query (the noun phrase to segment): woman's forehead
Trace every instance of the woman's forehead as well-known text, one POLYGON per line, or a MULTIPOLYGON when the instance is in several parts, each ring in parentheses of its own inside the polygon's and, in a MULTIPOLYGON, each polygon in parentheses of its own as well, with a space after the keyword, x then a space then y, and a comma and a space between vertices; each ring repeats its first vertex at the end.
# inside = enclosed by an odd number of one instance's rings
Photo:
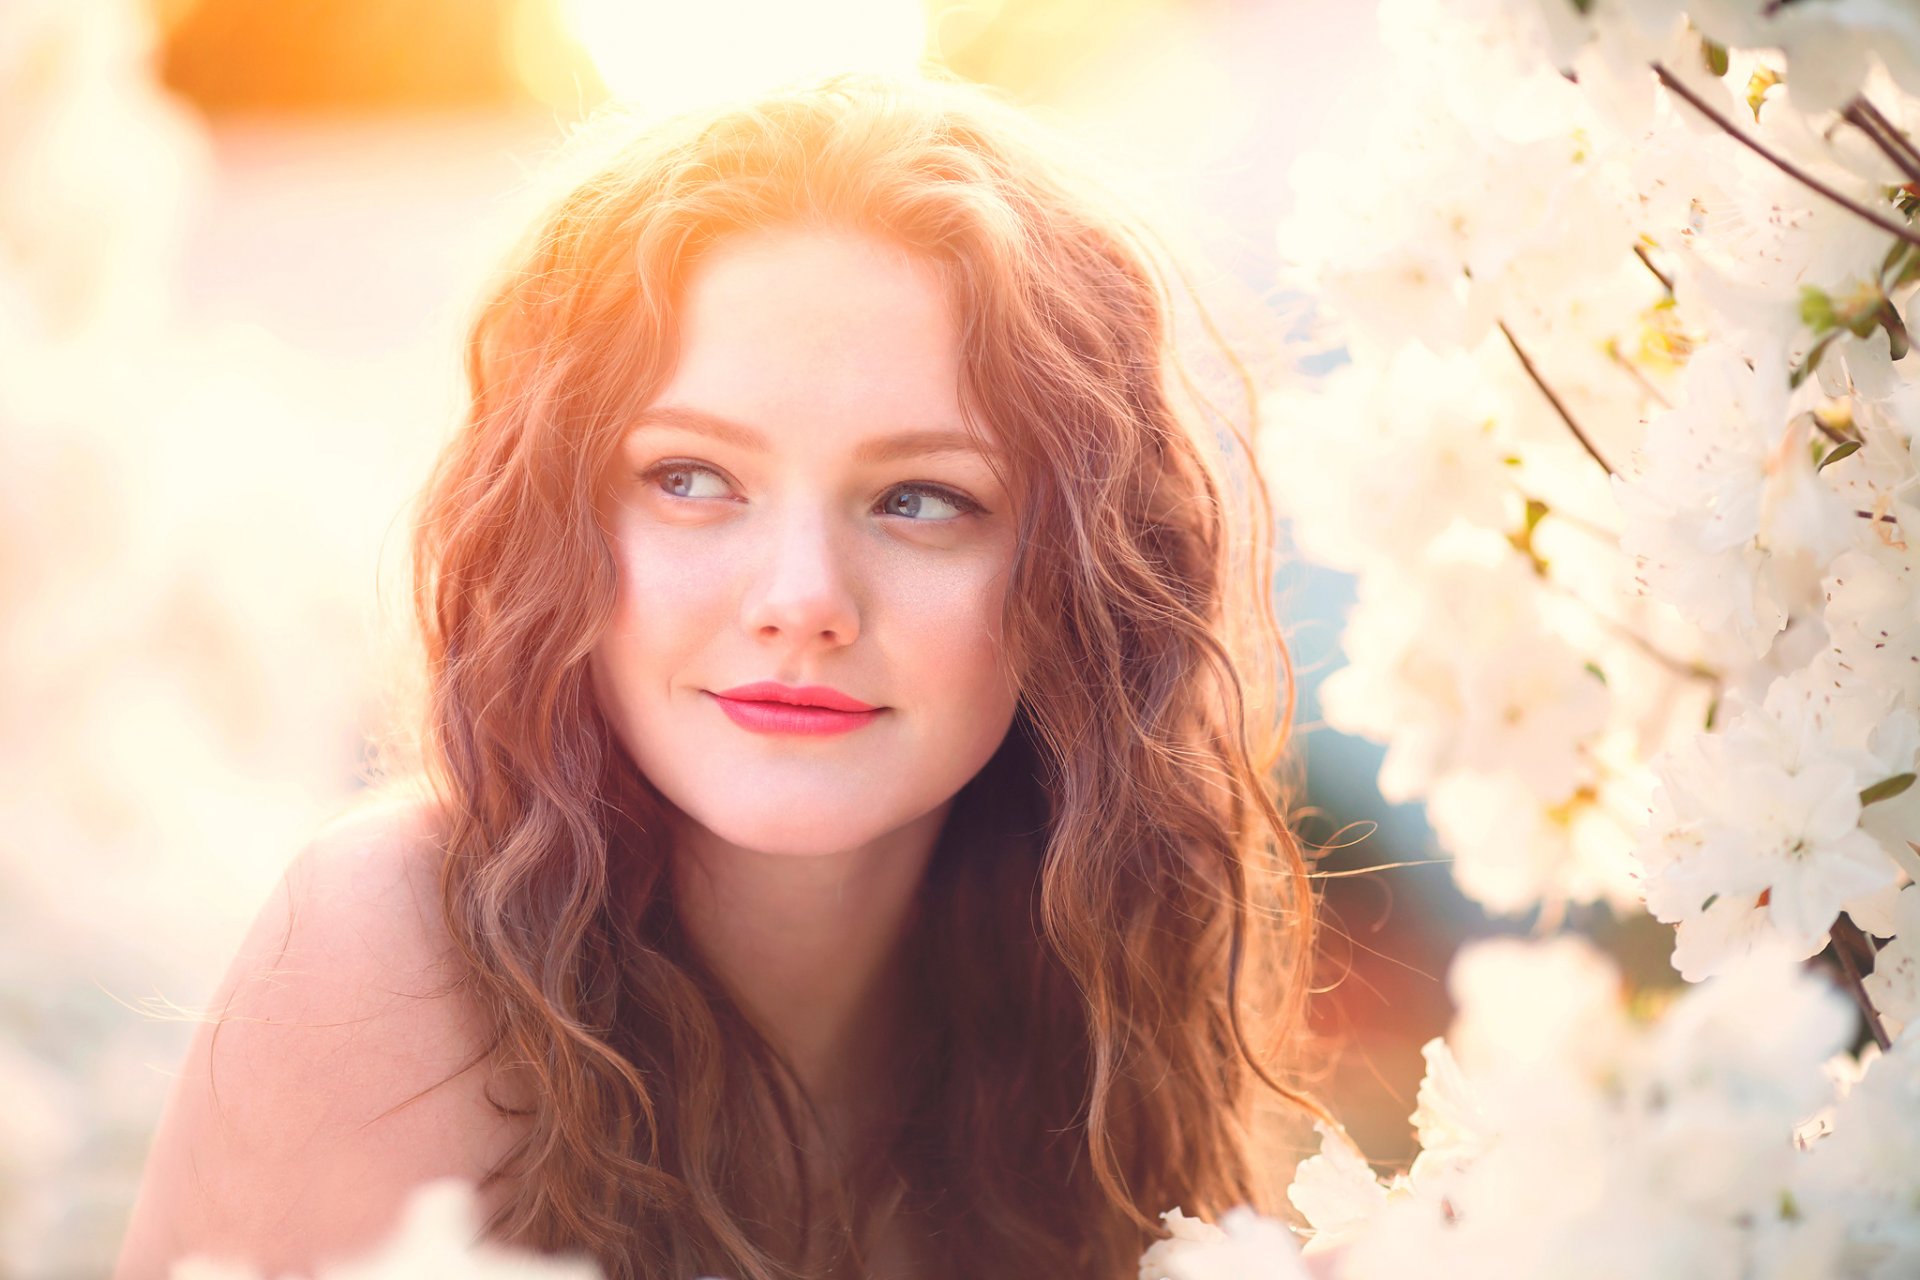
POLYGON ((681 293, 675 364, 647 410, 654 422, 700 429, 745 446, 792 422, 803 428, 830 425, 860 435, 862 451, 877 458, 929 452, 978 452, 998 445, 989 425, 971 421, 963 403, 961 329, 952 313, 944 276, 936 266, 892 243, 860 232, 783 227, 729 237, 701 256, 681 293))

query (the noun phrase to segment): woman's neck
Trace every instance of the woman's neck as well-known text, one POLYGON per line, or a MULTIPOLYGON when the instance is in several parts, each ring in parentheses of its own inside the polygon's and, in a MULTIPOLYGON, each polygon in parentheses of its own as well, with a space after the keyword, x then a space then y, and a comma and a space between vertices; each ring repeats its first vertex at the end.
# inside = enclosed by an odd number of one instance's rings
POLYGON ((892 1092, 886 1064, 905 992, 900 954, 917 892, 952 802, 866 846, 826 855, 774 855, 732 845, 689 823, 675 840, 676 906, 691 943, 738 999, 747 1015, 789 1063, 830 1124, 865 1127, 872 1102, 892 1092))

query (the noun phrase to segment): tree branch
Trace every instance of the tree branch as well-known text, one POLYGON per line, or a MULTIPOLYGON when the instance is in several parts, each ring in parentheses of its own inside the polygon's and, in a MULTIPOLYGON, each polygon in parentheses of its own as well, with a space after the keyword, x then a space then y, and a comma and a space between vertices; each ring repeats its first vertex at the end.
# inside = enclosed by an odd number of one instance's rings
POLYGON ((1836 444, 1859 443, 1854 438, 1839 431, 1820 418, 1819 414, 1813 411, 1807 411, 1805 416, 1813 427, 1836 444))
POLYGON ((1830 930, 1834 953, 1840 964, 1846 983, 1863 1014, 1872 1037, 1883 1052, 1890 1050, 1891 1042, 1879 1014, 1866 994, 1855 954, 1858 949, 1864 948, 1867 955, 1873 955, 1873 945, 1850 919, 1843 914, 1837 917, 1830 930))
POLYGON ((1560 398, 1544 380, 1527 354, 1504 321, 1496 321, 1498 327, 1509 343, 1529 377, 1545 396, 1563 421, 1586 451, 1610 476, 1617 474, 1574 419, 1560 398))
POLYGON ((1856 97, 1842 113, 1844 119, 1866 134, 1906 177, 1910 183, 1920 183, 1920 151, 1916 151, 1912 143, 1862 94, 1856 97))
POLYGON ((1598 622, 1617 637, 1629 643, 1653 660, 1682 678, 1703 681, 1714 686, 1717 692, 1724 679, 1722 673, 1700 662, 1679 658, 1666 652, 1632 627, 1609 614, 1566 584, 1550 577, 1543 579, 1546 587, 1586 608, 1598 622))
POLYGON ((1661 83, 1696 109, 1733 138, 1794 179, 1889 234, 1910 244, 1920 246, 1920 231, 1892 220, 1851 199, 1751 138, 1666 69, 1663 64, 1656 62, 1651 65, 1661 83))
POLYGON ((1607 349, 1608 356, 1627 373, 1645 394, 1664 409, 1672 409, 1671 402, 1619 348, 1617 343, 1609 342, 1607 349))
POLYGON ((1635 245, 1633 252, 1639 259, 1650 273, 1659 281, 1669 294, 1673 294, 1674 286, 1673 280, 1656 266, 1643 245, 1635 245))

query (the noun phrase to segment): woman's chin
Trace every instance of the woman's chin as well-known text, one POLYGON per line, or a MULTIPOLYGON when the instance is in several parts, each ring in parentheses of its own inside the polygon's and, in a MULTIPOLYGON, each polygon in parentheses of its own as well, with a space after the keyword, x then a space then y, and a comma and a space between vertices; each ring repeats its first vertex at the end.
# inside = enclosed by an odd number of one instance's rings
POLYGON ((731 800, 681 810, 681 838, 696 847, 711 841, 724 848, 744 850, 770 857, 823 858, 858 851, 880 851, 892 847, 920 851, 931 847, 950 807, 951 800, 926 806, 898 796, 893 804, 875 803, 879 798, 869 791, 828 800, 816 794, 802 798, 762 798, 748 809, 731 800))
POLYGON ((807 858, 828 856, 863 846, 883 833, 867 830, 836 815, 796 821, 789 813, 770 813, 755 819, 743 820, 738 813, 706 828, 710 834, 725 845, 773 857, 807 858))

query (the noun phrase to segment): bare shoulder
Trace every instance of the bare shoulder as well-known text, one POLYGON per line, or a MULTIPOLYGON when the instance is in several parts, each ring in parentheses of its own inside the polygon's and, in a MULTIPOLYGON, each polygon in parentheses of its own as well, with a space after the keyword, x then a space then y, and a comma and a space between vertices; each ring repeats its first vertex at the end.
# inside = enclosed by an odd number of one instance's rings
POLYGON ((400 797, 362 805, 324 827, 293 861, 244 940, 198 1029, 157 1132, 116 1274, 122 1280, 163 1275, 171 1261, 191 1253, 245 1259, 268 1271, 303 1270, 374 1244, 393 1226, 408 1190, 421 1182, 449 1174, 478 1182, 518 1138, 515 1120, 500 1115, 490 1099, 508 1096, 486 1061, 490 1024, 464 983, 463 963, 441 920, 439 879, 443 827, 430 801, 400 797))
MULTIPOLYGON (((268 905, 284 907, 283 932, 289 943, 337 962, 370 961, 378 968, 395 970, 394 979, 455 976, 438 972, 451 962, 453 953, 439 912, 438 887, 445 826, 434 803, 423 798, 397 795, 357 805, 322 827, 288 867, 281 899, 268 905)), ((275 939, 249 937, 247 946, 275 944, 275 939)), ((302 957, 292 949, 284 959, 297 965, 302 957)), ((264 912, 258 925, 273 924, 264 912)))

